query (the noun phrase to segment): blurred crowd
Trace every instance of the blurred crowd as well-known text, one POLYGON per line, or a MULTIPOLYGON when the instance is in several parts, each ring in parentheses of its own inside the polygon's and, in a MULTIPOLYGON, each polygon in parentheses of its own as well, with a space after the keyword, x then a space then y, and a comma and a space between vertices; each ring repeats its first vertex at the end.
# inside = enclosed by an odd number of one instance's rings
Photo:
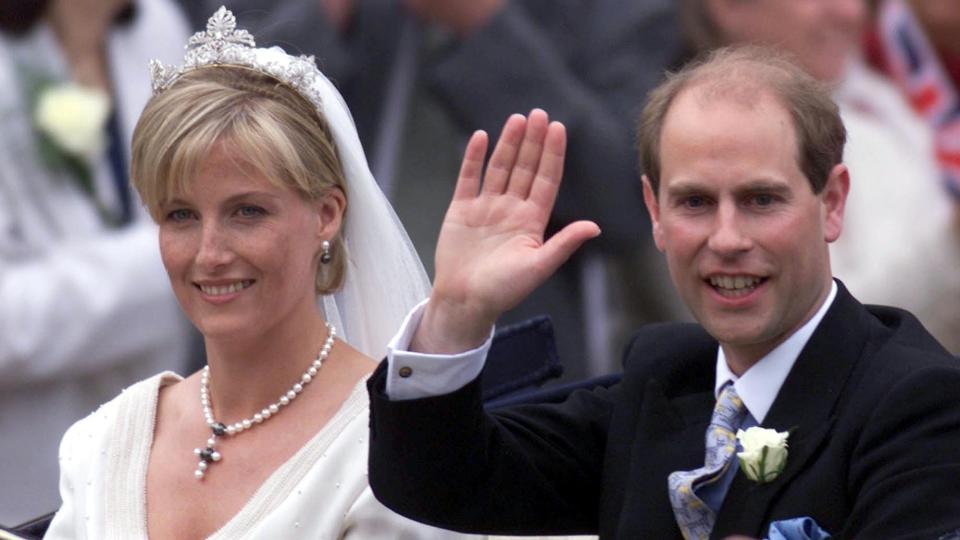
MULTIPOLYGON (((430 272, 438 229, 452 192, 464 143, 476 128, 495 134, 507 115, 540 107, 567 126, 569 141, 564 180, 551 228, 579 219, 594 219, 604 232, 526 302, 507 315, 502 325, 546 313, 553 319, 559 353, 569 380, 618 370, 619 352, 633 328, 646 322, 687 318, 651 239, 634 148, 635 122, 647 92, 673 67, 709 48, 748 41, 787 49, 813 76, 831 86, 848 131, 846 156, 852 183, 843 236, 832 248, 833 272, 861 302, 897 305, 912 311, 952 353, 960 353, 960 7, 955 0, 277 0, 235 0, 227 5, 260 42, 312 55, 346 98, 377 180, 390 198, 430 272)), ((155 228, 127 184, 131 128, 151 92, 147 64, 151 57, 178 64, 190 29, 201 29, 221 0, 0 0, 0 395, 0 523, 14 524, 57 507, 57 442, 65 429, 132 382, 166 368, 183 372, 201 364, 202 353, 178 309, 160 262, 155 228)))

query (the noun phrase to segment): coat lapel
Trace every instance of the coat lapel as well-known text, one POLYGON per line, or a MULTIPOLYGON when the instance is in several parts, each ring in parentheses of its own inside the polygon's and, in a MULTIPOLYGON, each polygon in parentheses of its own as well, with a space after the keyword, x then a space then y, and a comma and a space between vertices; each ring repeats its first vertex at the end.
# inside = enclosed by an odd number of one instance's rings
POLYGON ((620 411, 624 416, 626 430, 635 435, 631 443, 625 467, 615 467, 617 477, 608 479, 621 490, 622 500, 613 504, 619 514, 614 519, 615 526, 601 537, 630 538, 680 538, 669 501, 667 478, 672 471, 699 467, 703 463, 705 447, 704 434, 714 403, 713 389, 717 344, 698 327, 689 326, 696 331, 690 333, 686 327, 679 327, 662 341, 644 342, 640 348, 643 352, 646 368, 633 372, 628 368, 629 379, 625 381, 624 394, 640 396, 620 411))
POLYGON ((622 515, 617 538, 670 538, 668 531, 679 534, 669 500, 667 477, 672 471, 692 469, 702 465, 705 449, 704 435, 714 402, 713 391, 706 391, 671 399, 667 397, 659 381, 651 380, 647 385, 644 402, 638 424, 638 433, 643 433, 642 442, 634 447, 629 467, 630 475, 623 508, 632 510, 622 515))
POLYGON ((722 505, 714 531, 715 538, 735 533, 762 535, 766 533, 764 527, 779 494, 790 485, 791 479, 806 469, 833 426, 836 405, 853 367, 862 355, 868 336, 861 318, 865 312, 840 283, 835 301, 804 348, 783 384, 762 426, 780 431, 790 430, 788 459, 784 470, 776 480, 765 484, 756 484, 739 471, 722 505))

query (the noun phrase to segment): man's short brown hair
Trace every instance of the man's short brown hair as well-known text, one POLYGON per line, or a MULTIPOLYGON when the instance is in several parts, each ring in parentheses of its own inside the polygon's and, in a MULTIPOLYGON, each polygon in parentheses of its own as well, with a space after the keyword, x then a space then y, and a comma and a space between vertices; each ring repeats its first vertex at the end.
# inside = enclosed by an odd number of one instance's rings
POLYGON ((846 138, 846 132, 837 107, 827 87, 810 76, 786 54, 769 48, 754 46, 734 46, 714 50, 687 64, 677 72, 668 74, 666 80, 651 92, 641 115, 638 133, 638 143, 641 168, 647 176, 656 196, 660 182, 660 140, 666 115, 673 101, 684 90, 695 88, 711 97, 720 97, 737 100, 749 105, 764 95, 772 95, 789 113, 793 121, 797 142, 797 160, 799 167, 808 180, 814 193, 821 192, 833 167, 841 161, 846 138))

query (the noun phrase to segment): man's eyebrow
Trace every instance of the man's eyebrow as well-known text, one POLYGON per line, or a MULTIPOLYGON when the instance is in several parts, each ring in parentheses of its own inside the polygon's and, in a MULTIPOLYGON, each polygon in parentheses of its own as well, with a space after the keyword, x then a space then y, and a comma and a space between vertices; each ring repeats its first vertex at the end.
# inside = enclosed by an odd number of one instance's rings
POLYGON ((791 186, 785 182, 767 179, 761 179, 747 183, 737 188, 737 193, 771 193, 779 195, 788 195, 791 191, 791 186))
POLYGON ((680 198, 696 194, 701 194, 708 193, 715 190, 708 182, 694 181, 681 181, 673 183, 666 188, 665 192, 668 197, 675 198, 680 198))
MULTIPOLYGON (((717 190, 710 182, 698 181, 680 181, 672 184, 666 188, 665 192, 668 197, 676 198, 680 198, 692 195, 709 194, 717 190)), ((750 181, 735 188, 736 194, 762 192, 780 194, 786 194, 791 191, 791 187, 788 183, 777 180, 765 178, 750 181)))

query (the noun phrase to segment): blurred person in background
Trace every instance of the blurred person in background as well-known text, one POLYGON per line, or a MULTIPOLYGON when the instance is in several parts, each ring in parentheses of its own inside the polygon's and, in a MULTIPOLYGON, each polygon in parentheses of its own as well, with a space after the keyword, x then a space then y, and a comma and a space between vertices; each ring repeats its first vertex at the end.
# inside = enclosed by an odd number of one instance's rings
POLYGON ((909 100, 918 114, 932 129, 942 180, 953 199, 953 222, 936 228, 920 247, 926 257, 933 259, 930 267, 940 269, 931 276, 923 275, 920 280, 936 279, 941 291, 927 286, 918 292, 916 285, 896 292, 905 298, 924 292, 922 300, 916 303, 919 314, 943 343, 955 353, 960 353, 960 310, 956 307, 960 301, 960 273, 955 270, 960 257, 960 4, 954 0, 887 0, 879 2, 874 24, 867 34, 866 44, 867 57, 872 66, 887 74, 909 100))
MULTIPOLYGON (((664 69, 680 54, 678 27, 671 0, 624 2, 614 0, 288 0, 282 1, 238 0, 229 3, 239 21, 267 44, 272 42, 313 55, 348 101, 377 180, 390 198, 432 276, 436 235, 454 186, 463 145, 474 128, 496 133, 505 117, 540 106, 567 126, 570 138, 563 186, 550 230, 584 217, 597 221, 604 232, 600 240, 579 254, 520 306, 505 315, 501 323, 516 322, 545 312, 553 318, 559 355, 570 379, 619 369, 618 354, 627 332, 641 322, 676 318, 686 313, 672 290, 663 263, 652 247, 633 148, 635 121, 646 92, 658 82, 664 69)), ((222 1, 183 2, 184 8, 195 10, 197 23, 222 1)))
POLYGON ((3 0, 0 4, 0 303, 0 516, 0 523, 12 525, 56 509, 60 501, 57 492, 57 443, 67 427, 128 384, 156 371, 180 367, 189 356, 190 334, 171 293, 159 257, 155 229, 128 188, 127 165, 132 127, 150 94, 149 72, 144 66, 150 57, 177 58, 187 34, 186 21, 169 0, 3 0))
POLYGON ((960 274, 954 270, 960 263, 960 238, 951 222, 951 201, 943 187, 931 129, 916 115, 900 91, 885 78, 867 67, 860 48, 869 10, 864 0, 685 0, 682 4, 685 35, 696 52, 738 42, 775 46, 790 53, 816 78, 831 85, 850 138, 843 157, 852 179, 842 238, 830 246, 834 273, 863 302, 902 306, 914 313, 949 350, 960 353, 960 274))
POLYGON ((869 64, 887 75, 903 91, 917 112, 934 130, 938 161, 943 172, 945 184, 954 197, 954 201, 960 205, 960 82, 960 3, 953 0, 884 0, 877 3, 876 18, 866 34, 866 53, 869 64))

